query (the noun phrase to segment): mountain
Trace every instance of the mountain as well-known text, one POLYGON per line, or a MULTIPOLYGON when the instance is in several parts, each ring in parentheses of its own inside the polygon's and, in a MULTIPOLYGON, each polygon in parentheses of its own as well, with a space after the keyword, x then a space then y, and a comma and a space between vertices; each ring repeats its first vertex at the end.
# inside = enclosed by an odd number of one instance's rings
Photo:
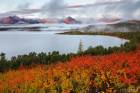
POLYGON ((20 19, 19 17, 15 16, 7 16, 9 17, 5 17, 1 19, 0 18, 0 23, 3 24, 13 24, 17 23, 20 19))
POLYGON ((29 24, 33 24, 40 23, 40 20, 36 19, 31 19, 21 18, 17 16, 10 16, 6 17, 0 19, 0 24, 26 24, 24 23, 29 24))
POLYGON ((56 18, 52 19, 47 18, 49 19, 42 19, 41 22, 44 23, 59 23, 72 24, 77 24, 81 23, 81 22, 71 17, 67 17, 63 19, 54 19, 56 18))
POLYGON ((68 24, 77 24, 82 22, 78 21, 75 19, 71 17, 68 17, 64 19, 63 18, 62 22, 68 24))
POLYGON ((52 19, 47 18, 49 19, 35 19, 21 18, 17 16, 9 16, 7 17, 1 18, 0 20, 0 24, 30 24, 45 23, 58 23, 73 24, 77 24, 82 22, 78 21, 75 19, 71 17, 67 17, 63 19, 54 19, 56 18, 52 19))

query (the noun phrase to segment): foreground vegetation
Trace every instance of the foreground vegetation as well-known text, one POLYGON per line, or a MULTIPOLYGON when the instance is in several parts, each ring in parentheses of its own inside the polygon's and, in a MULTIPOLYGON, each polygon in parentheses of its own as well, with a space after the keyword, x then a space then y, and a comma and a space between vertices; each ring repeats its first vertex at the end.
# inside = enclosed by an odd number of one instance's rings
POLYGON ((139 60, 140 55, 140 51, 139 49, 134 52, 113 54, 101 56, 81 56, 72 58, 71 60, 65 63, 60 63, 47 66, 43 65, 44 66, 41 65, 36 67, 24 68, 22 65, 18 70, 14 70, 3 73, 0 74, 0 93, 99 93, 130 93, 140 93, 140 58, 139 60))
POLYGON ((59 52, 55 52, 55 51, 51 53, 40 53, 38 54, 34 52, 32 53, 27 54, 29 55, 20 55, 16 57, 13 57, 9 60, 8 60, 5 58, 5 54, 3 53, 1 54, 0 67, 0 72, 4 72, 12 69, 18 69, 21 65, 27 68, 29 68, 29 67, 34 65, 34 66, 43 64, 47 65, 54 64, 61 61, 62 62, 64 62, 68 60, 73 56, 75 55, 73 54, 59 54, 59 52))
POLYGON ((0 67, 0 93, 99 93, 140 93, 140 58, 139 60, 140 54, 140 32, 129 32, 121 33, 123 32, 105 33, 102 32, 93 34, 97 34, 108 35, 116 36, 131 40, 125 44, 120 46, 121 47, 104 48, 100 46, 93 48, 91 47, 84 51, 82 48, 82 41, 79 45, 79 49, 77 54, 59 54, 59 52, 45 53, 31 53, 27 55, 22 55, 17 57, 13 57, 9 60, 6 59, 4 53, 1 54, 0 67))

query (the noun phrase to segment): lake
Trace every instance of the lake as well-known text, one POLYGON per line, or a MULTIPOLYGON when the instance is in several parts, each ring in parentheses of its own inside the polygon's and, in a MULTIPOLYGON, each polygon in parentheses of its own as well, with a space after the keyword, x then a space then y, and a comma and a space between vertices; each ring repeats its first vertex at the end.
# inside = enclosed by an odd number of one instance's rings
POLYGON ((0 32, 0 52, 2 52, 6 53, 6 57, 9 58, 10 58, 13 56, 21 55, 30 53, 31 52, 35 52, 39 53, 42 52, 46 52, 46 53, 54 51, 58 51, 61 53, 76 53, 78 50, 79 44, 81 39, 83 46, 83 48, 86 49, 91 46, 94 47, 101 45, 106 48, 108 47, 119 46, 124 43, 128 41, 127 40, 115 37, 110 36, 92 35, 64 35, 56 34, 54 34, 59 32, 57 31, 45 31, 37 32, 19 31, 8 31, 4 32, 0 32))

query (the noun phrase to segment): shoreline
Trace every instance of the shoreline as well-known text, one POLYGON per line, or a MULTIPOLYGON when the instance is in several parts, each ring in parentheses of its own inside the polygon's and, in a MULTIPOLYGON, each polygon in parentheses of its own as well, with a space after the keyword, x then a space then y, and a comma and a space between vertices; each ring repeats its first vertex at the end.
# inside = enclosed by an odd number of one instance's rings
POLYGON ((140 32, 136 31, 132 32, 102 32, 104 31, 100 32, 89 32, 75 31, 67 31, 69 32, 57 33, 55 34, 69 35, 101 35, 110 36, 114 36, 125 39, 130 39, 127 35, 132 33, 133 34, 140 34, 140 32))

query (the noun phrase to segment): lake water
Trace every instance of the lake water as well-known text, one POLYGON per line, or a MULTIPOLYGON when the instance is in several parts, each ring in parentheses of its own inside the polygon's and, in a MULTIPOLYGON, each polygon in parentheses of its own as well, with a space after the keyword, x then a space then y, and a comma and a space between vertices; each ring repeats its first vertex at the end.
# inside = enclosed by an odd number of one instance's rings
POLYGON ((36 53, 44 52, 48 53, 46 52, 58 51, 61 53, 76 53, 78 50, 79 44, 81 39, 83 46, 83 48, 86 49, 91 46, 94 47, 101 45, 107 48, 108 47, 119 46, 124 43, 128 41, 127 40, 118 38, 116 37, 107 36, 95 35, 64 35, 54 34, 58 31, 51 31, 35 32, 19 31, 15 31, 11 32, 8 31, 4 32, 0 32, 0 52, 3 52, 7 54, 5 55, 9 58, 13 56, 21 55, 30 53, 31 52, 38 52, 36 53))

